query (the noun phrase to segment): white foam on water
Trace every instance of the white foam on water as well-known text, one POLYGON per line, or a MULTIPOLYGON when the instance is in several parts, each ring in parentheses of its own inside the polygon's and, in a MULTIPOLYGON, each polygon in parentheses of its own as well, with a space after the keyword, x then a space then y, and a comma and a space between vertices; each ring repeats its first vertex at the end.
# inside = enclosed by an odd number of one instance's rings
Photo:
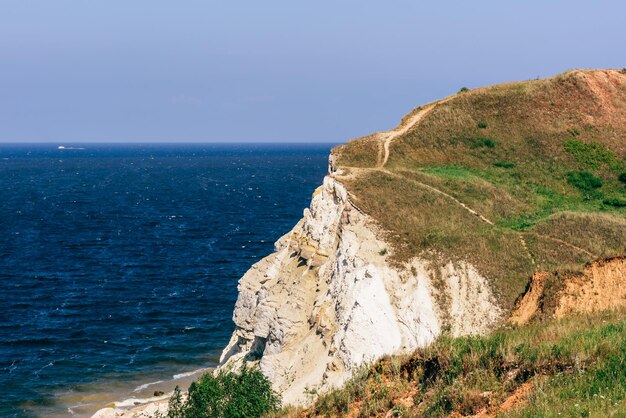
POLYGON ((173 379, 176 380, 187 377, 204 372, 208 370, 210 370, 206 368, 202 368, 194 371, 173 375, 173 379))
POLYGON ((158 380, 158 381, 146 383, 136 387, 133 391, 133 392, 137 392, 145 389, 149 387, 150 386, 162 383, 165 382, 162 380, 158 380))
POLYGON ((144 404, 151 402, 167 399, 172 395, 172 393, 168 393, 161 396, 156 397, 142 398, 131 398, 118 402, 114 402, 115 407, 120 408, 124 408, 131 407, 144 404))

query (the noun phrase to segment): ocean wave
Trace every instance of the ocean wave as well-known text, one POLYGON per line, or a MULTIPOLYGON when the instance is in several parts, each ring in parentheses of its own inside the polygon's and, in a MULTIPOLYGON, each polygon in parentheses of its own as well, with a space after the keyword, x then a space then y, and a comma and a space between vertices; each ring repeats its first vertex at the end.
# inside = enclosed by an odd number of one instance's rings
POLYGON ((144 398, 131 398, 123 400, 124 401, 114 402, 115 407, 122 408, 132 407, 134 406, 156 401, 167 399, 173 394, 170 392, 160 396, 144 398))
POLYGON ((162 380, 158 380, 158 381, 146 383, 136 387, 133 391, 133 392, 137 392, 145 389, 149 387, 150 386, 162 383, 165 382, 162 380))
POLYGON ((177 380, 207 371, 210 370, 207 368, 201 368, 203 369, 198 369, 190 372, 182 373, 173 375, 173 380, 177 380))

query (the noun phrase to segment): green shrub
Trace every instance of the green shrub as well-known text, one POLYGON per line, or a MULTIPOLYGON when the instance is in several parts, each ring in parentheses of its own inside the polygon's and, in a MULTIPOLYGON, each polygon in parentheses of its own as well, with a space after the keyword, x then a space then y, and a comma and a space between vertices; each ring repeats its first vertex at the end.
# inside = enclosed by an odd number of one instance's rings
POLYGON ((626 200, 618 198, 608 198, 603 200, 603 204, 615 207, 626 207, 626 200))
POLYGON ((622 172, 620 175, 619 173, 618 180, 626 185, 626 172, 622 172))
POLYGON ((478 129, 486 129, 488 125, 484 122, 483 121, 479 121, 477 125, 478 129))
POLYGON ((272 389, 269 381, 258 368, 248 368, 245 364, 239 373, 219 371, 217 375, 208 372, 190 386, 187 399, 183 401, 178 386, 173 393, 168 406, 167 418, 237 418, 260 417, 270 412, 277 410, 280 404, 280 398, 272 389))
POLYGON ((593 191, 593 190, 601 187, 602 183, 600 179, 591 173, 585 171, 567 172, 567 180, 569 184, 583 191, 593 191))
POLYGON ((568 140, 563 143, 564 150, 573 156, 577 162, 585 166, 593 168, 598 168, 603 165, 607 165, 608 167, 613 169, 618 167, 618 164, 616 156, 614 152, 606 148, 603 144, 591 142, 587 143, 580 140, 568 140))
POLYGON ((479 148, 483 147, 494 148, 496 143, 493 139, 485 137, 472 137, 468 138, 465 138, 465 142, 467 142, 471 149, 472 148, 479 148))
POLYGON ((459 91, 458 93, 464 93, 470 90, 466 87, 462 87, 459 91))
POLYGON ((512 162, 500 161, 496 161, 495 163, 494 161, 494 166, 504 168, 512 168, 516 167, 516 164, 512 162))

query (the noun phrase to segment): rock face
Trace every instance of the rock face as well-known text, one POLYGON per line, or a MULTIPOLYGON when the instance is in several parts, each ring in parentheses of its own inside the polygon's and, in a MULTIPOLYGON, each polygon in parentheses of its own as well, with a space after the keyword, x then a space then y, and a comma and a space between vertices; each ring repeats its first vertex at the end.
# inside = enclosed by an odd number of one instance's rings
POLYGON ((303 404, 310 400, 310 390, 322 391, 341 384, 359 367, 386 354, 408 352, 429 343, 446 328, 454 335, 486 332, 501 320, 504 313, 497 305, 485 278, 467 263, 451 263, 435 266, 416 257, 401 268, 392 267, 387 261, 390 245, 379 239, 375 223, 350 202, 347 191, 340 182, 327 175, 322 186, 315 191, 309 208, 304 210, 303 217, 290 232, 275 242, 275 252, 254 265, 239 282, 239 294, 233 317, 236 328, 228 345, 223 351, 220 367, 235 367, 244 362, 257 362, 281 395, 285 404, 303 404))
POLYGON ((577 274, 562 274, 543 272, 539 272, 534 275, 529 283, 527 291, 522 295, 508 320, 515 325, 521 325, 542 317, 558 319, 575 314, 588 313, 614 309, 623 309, 626 305, 626 288, 624 284, 626 277, 626 256, 620 256, 596 261, 588 264, 583 271, 577 274))

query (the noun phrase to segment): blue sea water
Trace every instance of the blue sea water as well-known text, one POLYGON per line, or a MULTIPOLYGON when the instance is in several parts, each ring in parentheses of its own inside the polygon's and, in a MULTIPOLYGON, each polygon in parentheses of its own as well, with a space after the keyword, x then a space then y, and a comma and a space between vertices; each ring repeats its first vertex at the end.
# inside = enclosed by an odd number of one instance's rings
POLYGON ((82 145, 85 149, 59 149, 52 144, 0 145, 0 377, 0 416, 46 416, 88 413, 109 397, 129 393, 138 383, 171 379, 174 375, 214 365, 234 326, 231 319, 238 278, 256 261, 273 251, 273 242, 296 223, 325 174, 330 145, 103 145, 82 145))

